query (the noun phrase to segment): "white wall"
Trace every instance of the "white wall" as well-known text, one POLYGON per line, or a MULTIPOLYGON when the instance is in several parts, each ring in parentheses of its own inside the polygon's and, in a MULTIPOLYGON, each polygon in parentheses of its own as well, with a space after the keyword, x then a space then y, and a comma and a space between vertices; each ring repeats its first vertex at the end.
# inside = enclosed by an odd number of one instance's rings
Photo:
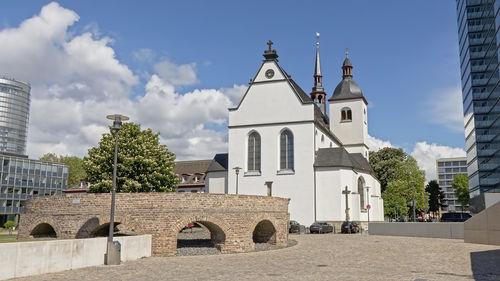
MULTIPOLYGON (((104 256, 106 249, 107 237, 98 238, 63 240, 40 241, 26 242, 4 243, 0 244, 0 280, 19 277, 34 275, 100 265, 104 265, 104 256)), ((151 256, 151 235, 141 235, 139 236, 133 236, 115 237, 114 240, 121 242, 121 261, 134 260, 143 257, 147 257, 151 256)))
MULTIPOLYGON (((345 221, 345 196, 342 192, 346 185, 351 192, 348 197, 350 219, 356 221, 367 221, 368 217, 368 212, 361 212, 360 199, 357 188, 358 177, 362 176, 365 181, 365 186, 370 186, 369 194, 370 196, 369 202, 372 207, 370 211, 370 221, 383 221, 383 201, 380 197, 380 183, 370 175, 359 171, 355 172, 351 169, 339 168, 316 168, 317 202, 317 221, 345 221)), ((366 193, 366 189, 363 191, 366 193)))
POLYGON ((346 146, 346 150, 351 153, 361 153, 368 159, 367 152, 368 154, 368 149, 363 145, 357 145, 360 144, 366 144, 368 134, 367 125, 367 107, 362 98, 358 99, 335 101, 329 102, 330 122, 330 128, 332 131, 340 140, 346 146), (351 108, 352 114, 352 122, 341 122, 341 110, 345 107, 351 108), (354 144, 359 146, 348 146, 354 144))
POLYGON ((229 165, 228 190, 229 194, 235 194, 236 190, 235 184, 236 176, 232 168, 238 166, 243 168, 239 175, 239 194, 260 195, 267 195, 266 181, 272 181, 272 196, 290 198, 289 211, 292 219, 302 224, 308 225, 314 221, 313 189, 314 175, 313 165, 314 159, 314 123, 306 124, 273 125, 267 126, 255 126, 251 128, 230 128, 229 133, 229 165), (279 174, 279 141, 280 133, 285 128, 289 129, 294 137, 294 174, 279 174), (249 133, 255 129, 261 136, 261 175, 249 175, 247 164, 247 141, 249 133))
POLYGON ((206 192, 211 193, 217 193, 222 194, 227 193, 227 178, 228 172, 226 171, 221 171, 219 172, 211 172, 207 173, 205 180, 206 187, 206 192))

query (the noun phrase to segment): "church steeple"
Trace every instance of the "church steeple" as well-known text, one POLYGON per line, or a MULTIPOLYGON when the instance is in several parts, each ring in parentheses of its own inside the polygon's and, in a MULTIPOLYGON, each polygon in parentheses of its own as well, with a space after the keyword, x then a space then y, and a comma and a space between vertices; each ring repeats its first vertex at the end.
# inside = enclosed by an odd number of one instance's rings
POLYGON ((268 50, 265 50, 263 56, 264 56, 266 60, 277 60, 278 56, 276 50, 272 49, 272 45, 273 43, 270 39, 267 43, 268 46, 268 50))
POLYGON ((348 54, 348 50, 346 47, 346 57, 343 63, 342 68, 343 72, 343 76, 341 76, 345 79, 346 78, 352 78, 352 69, 353 67, 349 59, 348 54))
POLYGON ((323 113, 326 114, 325 106, 326 102, 326 94, 322 85, 322 77, 320 64, 319 43, 319 38, 320 34, 316 32, 316 39, 317 37, 316 46, 315 72, 314 72, 313 78, 314 76, 314 85, 310 94, 311 98, 320 108, 323 113))

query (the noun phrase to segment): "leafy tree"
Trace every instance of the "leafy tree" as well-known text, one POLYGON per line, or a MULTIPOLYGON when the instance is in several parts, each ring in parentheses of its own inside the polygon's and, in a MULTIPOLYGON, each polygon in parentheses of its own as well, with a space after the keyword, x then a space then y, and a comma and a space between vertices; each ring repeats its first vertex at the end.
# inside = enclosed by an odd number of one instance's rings
POLYGON ((438 212, 443 205, 442 203, 444 198, 444 194, 440 189, 439 185, 436 180, 431 180, 426 186, 425 190, 429 195, 429 211, 432 212, 438 212))
MULTIPOLYGON (((123 124, 119 132, 118 139, 117 180, 117 192, 141 192, 154 191, 169 192, 174 190, 180 180, 173 172, 175 155, 167 150, 167 146, 159 144, 159 133, 154 133, 151 129, 141 130, 140 125, 129 122, 123 124)), ((110 191, 112 187, 112 181, 114 157, 115 132, 110 126, 110 133, 103 134, 98 146, 88 150, 88 157, 84 158, 84 168, 87 174, 87 180, 93 184, 90 188, 89 192, 101 193, 110 191)))
POLYGON ((398 164, 406 160, 408 156, 402 149, 399 149, 386 147, 376 152, 370 152, 370 163, 377 177, 381 184, 381 192, 385 191, 389 182, 396 179, 396 169, 398 164))
POLYGON ((470 197, 469 190, 468 179, 467 175, 463 174, 457 174, 454 179, 452 183, 452 187, 455 189, 455 195, 457 196, 457 200, 462 206, 462 212, 464 209, 464 207, 468 206, 470 197))
POLYGON ((16 225, 14 221, 8 220, 10 221, 6 221, 3 226, 5 226, 3 227, 9 230, 9 235, 13 234, 12 233, 12 230, 16 225))
POLYGON ((409 210, 408 203, 406 197, 402 194, 404 194, 404 190, 405 182, 400 180, 396 180, 390 182, 382 196, 384 200, 384 210, 385 216, 392 217, 398 217, 407 214, 409 210))
POLYGON ((412 209, 413 195, 413 191, 415 191, 416 210, 423 210, 425 206, 424 197, 425 172, 419 168, 415 159, 403 152, 404 154, 404 160, 395 163, 395 167, 392 167, 391 176, 392 179, 388 183, 386 190, 381 194, 384 199, 384 207, 386 215, 393 216, 397 209, 398 214, 404 215, 408 214, 412 209))
POLYGON ((75 156, 68 156, 70 155, 62 156, 63 155, 58 156, 53 153, 48 153, 39 158, 41 161, 50 162, 56 162, 63 163, 69 166, 68 177, 68 186, 71 187, 77 184, 81 180, 86 178, 86 173, 83 167, 83 159, 79 158, 75 156))

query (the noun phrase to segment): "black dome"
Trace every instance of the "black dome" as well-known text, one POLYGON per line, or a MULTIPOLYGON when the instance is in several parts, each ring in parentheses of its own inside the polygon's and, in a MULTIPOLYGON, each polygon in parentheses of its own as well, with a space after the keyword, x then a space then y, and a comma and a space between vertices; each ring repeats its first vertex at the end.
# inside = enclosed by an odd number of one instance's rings
POLYGON ((362 91, 358 85, 355 81, 353 81, 351 77, 346 77, 339 83, 335 89, 331 98, 335 99, 356 98, 363 97, 362 91))

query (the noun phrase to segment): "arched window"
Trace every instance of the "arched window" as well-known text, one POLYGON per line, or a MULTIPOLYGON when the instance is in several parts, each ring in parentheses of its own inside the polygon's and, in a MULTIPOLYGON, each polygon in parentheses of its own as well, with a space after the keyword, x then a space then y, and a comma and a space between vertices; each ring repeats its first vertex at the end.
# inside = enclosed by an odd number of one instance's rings
POLYGON ((280 170, 292 170, 294 169, 294 165, 293 136, 290 130, 285 130, 281 133, 280 138, 280 170))
POLYGON ((352 113, 351 109, 346 107, 341 110, 341 121, 351 121, 352 119, 352 113))
POLYGON ((261 163, 261 143, 260 136, 257 132, 253 132, 249 135, 248 142, 248 171, 260 171, 261 163))
POLYGON ((360 196, 360 207, 363 211, 366 207, 366 202, 365 198, 364 187, 365 183, 363 178, 361 176, 358 180, 358 192, 360 196))

